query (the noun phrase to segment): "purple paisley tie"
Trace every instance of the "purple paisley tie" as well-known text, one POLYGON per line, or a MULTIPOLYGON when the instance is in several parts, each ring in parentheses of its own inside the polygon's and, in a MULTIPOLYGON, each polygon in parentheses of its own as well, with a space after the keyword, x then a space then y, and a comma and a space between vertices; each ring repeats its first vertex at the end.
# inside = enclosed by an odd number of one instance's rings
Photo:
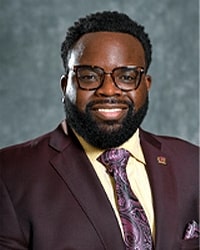
POLYGON ((151 232, 146 215, 141 205, 136 197, 133 193, 130 186, 127 176, 126 171, 126 167, 130 154, 127 150, 123 149, 109 149, 102 154, 97 160, 101 162, 107 169, 109 173, 114 179, 119 212, 124 232, 126 249, 131 250, 148 250, 153 249, 153 244, 151 234, 151 232))

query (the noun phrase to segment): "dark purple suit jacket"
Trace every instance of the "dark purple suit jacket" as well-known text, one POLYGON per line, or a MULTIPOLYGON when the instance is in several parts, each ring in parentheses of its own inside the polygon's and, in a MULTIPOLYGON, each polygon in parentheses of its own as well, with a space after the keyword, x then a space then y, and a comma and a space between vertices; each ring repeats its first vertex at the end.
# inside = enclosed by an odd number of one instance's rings
MULTIPOLYGON (((10 249, 57 250, 124 250, 125 248, 117 221, 109 201, 93 168, 78 141, 70 131, 66 136, 60 125, 56 130, 38 138, 25 143, 0 150, 0 250, 10 249)), ((141 143, 147 164, 147 171, 152 189, 155 217, 156 231, 155 250, 198 249, 198 239, 183 240, 187 223, 193 220, 198 221, 198 148, 184 141, 172 138, 156 136, 140 130, 141 143)))

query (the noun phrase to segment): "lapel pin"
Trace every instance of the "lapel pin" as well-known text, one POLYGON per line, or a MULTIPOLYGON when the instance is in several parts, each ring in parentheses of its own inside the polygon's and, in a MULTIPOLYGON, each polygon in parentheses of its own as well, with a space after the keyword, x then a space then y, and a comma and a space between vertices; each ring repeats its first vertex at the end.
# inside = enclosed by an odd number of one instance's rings
POLYGON ((157 158, 157 162, 160 164, 164 165, 168 165, 167 164, 166 158, 162 156, 158 156, 157 158))

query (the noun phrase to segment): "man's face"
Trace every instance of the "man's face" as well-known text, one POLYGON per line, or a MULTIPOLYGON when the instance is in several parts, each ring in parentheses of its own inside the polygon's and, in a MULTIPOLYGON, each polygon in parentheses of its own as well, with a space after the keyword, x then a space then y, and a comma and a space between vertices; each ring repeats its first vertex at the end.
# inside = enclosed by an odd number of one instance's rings
MULTIPOLYGON (((68 78, 62 80, 62 88, 66 98, 65 107, 67 120, 70 126, 87 141, 91 144, 97 147, 102 148, 114 147, 118 146, 128 139, 136 131, 143 119, 146 113, 148 104, 148 92, 151 82, 151 76, 143 75, 139 86, 136 90, 124 91, 118 88, 114 83, 110 74, 107 74, 101 87, 91 91, 80 89, 77 83, 74 71, 69 71, 68 78)), ((127 34, 111 32, 97 32, 86 34, 80 38, 72 50, 69 62, 69 69, 76 65, 86 65, 97 66, 103 68, 105 72, 111 72, 114 68, 131 65, 145 67, 145 59, 144 50, 140 42, 132 36, 127 34)))

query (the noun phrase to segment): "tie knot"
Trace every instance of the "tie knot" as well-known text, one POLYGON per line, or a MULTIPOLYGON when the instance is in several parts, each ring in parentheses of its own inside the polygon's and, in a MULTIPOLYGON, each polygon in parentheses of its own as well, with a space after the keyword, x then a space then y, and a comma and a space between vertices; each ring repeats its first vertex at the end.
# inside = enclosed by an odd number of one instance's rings
POLYGON ((123 169, 125 169, 126 166, 130 155, 129 151, 126 150, 122 148, 120 149, 112 149, 114 148, 107 150, 98 157, 97 160, 103 164, 107 169, 110 173, 117 171, 117 172, 123 169))

